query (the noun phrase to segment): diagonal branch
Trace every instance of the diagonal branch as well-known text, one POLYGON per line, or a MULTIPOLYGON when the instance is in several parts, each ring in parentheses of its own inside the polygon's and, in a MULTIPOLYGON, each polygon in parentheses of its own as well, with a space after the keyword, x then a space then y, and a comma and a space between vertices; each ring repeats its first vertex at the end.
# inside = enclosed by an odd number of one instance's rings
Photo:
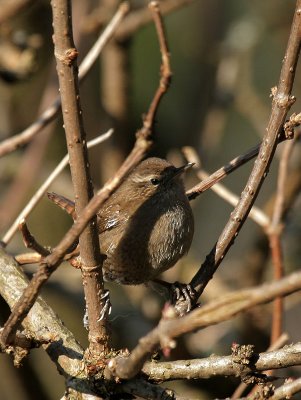
POLYGON ((196 291, 198 296, 200 296, 216 270, 234 242, 235 238, 243 225, 252 206, 266 177, 277 145, 277 141, 283 127, 287 113, 295 99, 291 94, 300 49, 301 37, 301 0, 297 0, 291 31, 280 75, 278 88, 273 91, 273 100, 270 118, 266 132, 259 153, 248 181, 241 195, 241 199, 231 214, 230 218, 218 240, 197 273, 191 281, 191 285, 196 291))
MULTIPOLYGON (((0 143, 0 157, 14 151, 32 140, 43 128, 57 117, 61 109, 61 101, 59 96, 38 118, 38 119, 34 122, 22 132, 10 138, 5 140, 0 143)), ((124 17, 127 13, 129 8, 128 3, 124 2, 119 7, 116 13, 112 19, 83 60, 79 68, 79 80, 83 81, 89 71, 97 59, 102 50, 115 33, 117 28, 124 17)))
MULTIPOLYGON (((43 197, 49 187, 53 182, 69 163, 69 157, 67 153, 59 163, 44 182, 42 184, 19 214, 11 226, 7 231, 3 237, 1 243, 5 247, 12 238, 18 229, 19 221, 23 219, 27 218, 34 208, 43 197)), ((94 139, 86 143, 89 150, 89 148, 99 144, 111 137, 113 131, 111 128, 109 131, 94 139)))

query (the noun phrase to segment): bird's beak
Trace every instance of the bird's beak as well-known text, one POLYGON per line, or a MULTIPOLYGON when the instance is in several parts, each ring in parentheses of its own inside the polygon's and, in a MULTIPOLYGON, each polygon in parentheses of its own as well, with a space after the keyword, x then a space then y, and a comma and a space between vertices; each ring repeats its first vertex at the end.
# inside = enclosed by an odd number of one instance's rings
POLYGON ((175 175, 175 176, 184 172, 192 167, 195 163, 190 162, 180 167, 176 168, 175 175))
POLYGON ((182 166, 177 168, 174 170, 172 178, 174 178, 179 175, 183 173, 192 167, 195 163, 190 163, 192 162, 188 163, 182 166))

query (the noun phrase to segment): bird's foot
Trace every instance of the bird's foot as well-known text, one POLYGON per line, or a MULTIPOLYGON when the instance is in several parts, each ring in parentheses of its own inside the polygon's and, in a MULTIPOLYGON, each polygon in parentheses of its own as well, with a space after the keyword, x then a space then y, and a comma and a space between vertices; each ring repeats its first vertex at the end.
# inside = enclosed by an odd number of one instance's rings
POLYGON ((183 284, 179 282, 176 282, 172 284, 158 279, 148 282, 148 286, 157 291, 160 295, 168 296, 169 300, 174 307, 178 315, 182 316, 186 314, 199 305, 196 304, 198 295, 191 285, 187 284, 183 284))
POLYGON ((197 293, 196 292, 191 285, 187 284, 183 284, 179 282, 176 282, 171 285, 170 292, 171 301, 177 312, 181 316, 186 314, 196 307, 196 302, 197 298, 196 297, 197 293))

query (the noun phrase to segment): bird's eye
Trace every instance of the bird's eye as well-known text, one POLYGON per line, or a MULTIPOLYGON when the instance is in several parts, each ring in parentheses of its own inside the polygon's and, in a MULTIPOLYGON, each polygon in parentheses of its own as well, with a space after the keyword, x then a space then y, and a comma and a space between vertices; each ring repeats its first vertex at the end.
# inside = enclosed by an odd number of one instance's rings
POLYGON ((150 179, 150 182, 153 183, 151 184, 155 186, 159 184, 160 182, 160 180, 155 178, 151 178, 153 179, 150 179))

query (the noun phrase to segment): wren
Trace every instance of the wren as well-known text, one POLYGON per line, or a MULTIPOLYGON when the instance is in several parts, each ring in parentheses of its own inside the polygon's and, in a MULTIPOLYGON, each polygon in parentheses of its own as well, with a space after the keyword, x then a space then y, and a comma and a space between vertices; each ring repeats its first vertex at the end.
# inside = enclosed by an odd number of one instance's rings
MULTIPOLYGON (((165 160, 158 158, 148 158, 140 163, 126 178, 119 187, 104 204, 97 215, 100 247, 101 252, 104 256, 103 273, 105 281, 113 281, 123 284, 135 285, 147 282, 156 278, 163 272, 172 267, 189 249, 192 241, 194 230, 194 223, 192 211, 183 185, 182 174, 193 164, 187 164, 181 167, 177 168, 165 160)), ((52 193, 47 193, 50 199, 64 209, 75 218, 74 203, 62 196, 52 193)))
POLYGON ((123 284, 135 285, 147 282, 155 278, 160 274, 170 268, 189 250, 192 241, 194 230, 194 223, 192 211, 186 194, 181 174, 193 164, 188 164, 177 168, 165 160, 158 158, 148 158, 140 163, 128 176, 119 187, 106 202, 98 214, 98 228, 101 253, 105 255, 103 266, 104 280, 112 281, 123 284))

